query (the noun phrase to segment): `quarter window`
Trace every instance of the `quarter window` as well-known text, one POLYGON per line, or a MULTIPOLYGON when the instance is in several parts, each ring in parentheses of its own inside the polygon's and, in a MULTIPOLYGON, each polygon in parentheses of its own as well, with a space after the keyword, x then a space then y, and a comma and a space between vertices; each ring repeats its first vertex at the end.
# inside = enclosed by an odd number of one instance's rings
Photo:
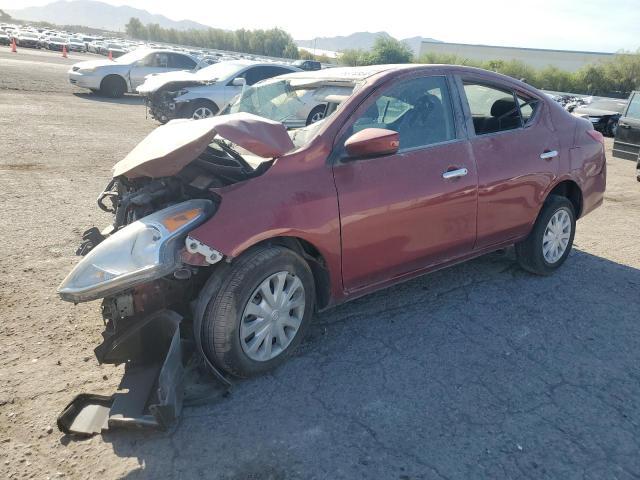
MULTIPOLYGON (((514 94, 512 91, 500 89, 481 84, 471 83, 464 82, 464 89, 473 120, 474 128, 476 135, 481 135, 520 128, 522 125, 519 106, 516 102, 514 94)), ((527 112, 530 117, 533 113, 533 108, 527 112)), ((523 106, 526 111, 526 106, 523 101, 523 106)))
POLYGON ((397 84, 384 91, 359 118, 357 118, 348 133, 350 135, 366 128, 382 128, 399 132, 400 150, 430 145, 454 139, 455 133, 453 115, 447 83, 445 77, 426 77, 405 81, 397 84))
POLYGON ((540 104, 538 99, 532 98, 525 98, 517 94, 518 103, 520 108, 520 112, 523 122, 525 126, 530 123, 534 116, 540 104))

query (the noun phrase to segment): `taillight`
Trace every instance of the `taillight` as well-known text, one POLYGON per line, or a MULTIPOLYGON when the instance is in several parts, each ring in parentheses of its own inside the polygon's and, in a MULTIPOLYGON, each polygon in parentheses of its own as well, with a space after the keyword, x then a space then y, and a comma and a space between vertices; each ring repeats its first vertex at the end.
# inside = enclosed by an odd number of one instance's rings
POLYGON ((593 129, 591 130, 587 130, 586 133, 594 140, 599 143, 604 147, 604 138, 603 134, 593 129))

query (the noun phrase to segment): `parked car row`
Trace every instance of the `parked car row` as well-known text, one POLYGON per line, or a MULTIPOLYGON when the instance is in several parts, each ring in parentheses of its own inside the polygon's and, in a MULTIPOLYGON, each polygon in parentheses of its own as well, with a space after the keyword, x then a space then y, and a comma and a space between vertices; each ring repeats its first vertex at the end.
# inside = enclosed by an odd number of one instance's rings
POLYGON ((212 117, 224 111, 228 112, 234 101, 233 110, 255 113, 281 122, 289 128, 297 128, 322 120, 328 103, 312 95, 314 88, 297 88, 282 84, 270 83, 262 85, 263 80, 302 70, 289 64, 264 63, 246 60, 226 61, 207 65, 192 56, 168 50, 140 48, 113 61, 86 61, 73 65, 68 73, 70 82, 74 85, 117 98, 127 93, 138 93, 143 97, 152 117, 162 123, 179 118, 199 119, 212 117), (289 112, 286 117, 272 118, 267 109, 282 111, 282 104, 292 99, 296 101, 288 104, 289 112))

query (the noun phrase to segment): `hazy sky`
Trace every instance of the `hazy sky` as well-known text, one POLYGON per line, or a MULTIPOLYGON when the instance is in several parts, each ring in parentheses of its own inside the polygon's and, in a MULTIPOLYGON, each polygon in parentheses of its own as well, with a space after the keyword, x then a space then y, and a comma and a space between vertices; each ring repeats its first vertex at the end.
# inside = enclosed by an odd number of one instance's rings
MULTIPOLYGON (((190 19, 215 27, 230 29, 282 27, 298 39, 307 39, 319 36, 345 35, 359 31, 386 31, 398 38, 417 36, 431 37, 442 41, 542 48, 601 51, 636 50, 640 47, 640 0, 540 0, 536 1, 506 0, 457 0, 453 1, 407 0, 357 2, 341 0, 241 0, 235 1, 195 0, 102 0, 113 5, 128 5, 164 15, 175 20, 190 19)), ((17 8, 48 3, 52 0, 0 0, 0 8, 17 8)))

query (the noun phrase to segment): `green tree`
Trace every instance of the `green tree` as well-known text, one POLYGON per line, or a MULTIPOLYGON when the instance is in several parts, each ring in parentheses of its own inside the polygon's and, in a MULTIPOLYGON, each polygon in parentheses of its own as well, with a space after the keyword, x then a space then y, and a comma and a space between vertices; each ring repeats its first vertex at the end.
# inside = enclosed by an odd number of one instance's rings
POLYGON ((412 62, 413 58, 413 52, 406 44, 393 38, 385 37, 378 37, 375 42, 370 55, 370 64, 399 64, 412 62))
POLYGON ((342 51, 339 57, 339 62, 344 65, 350 66, 354 66, 371 65, 371 58, 370 54, 366 51, 362 49, 348 49, 343 51, 342 51))
POLYGON ((138 18, 132 17, 129 21, 125 26, 125 30, 127 34, 133 38, 140 39, 147 39, 147 30, 140 20, 138 18))

